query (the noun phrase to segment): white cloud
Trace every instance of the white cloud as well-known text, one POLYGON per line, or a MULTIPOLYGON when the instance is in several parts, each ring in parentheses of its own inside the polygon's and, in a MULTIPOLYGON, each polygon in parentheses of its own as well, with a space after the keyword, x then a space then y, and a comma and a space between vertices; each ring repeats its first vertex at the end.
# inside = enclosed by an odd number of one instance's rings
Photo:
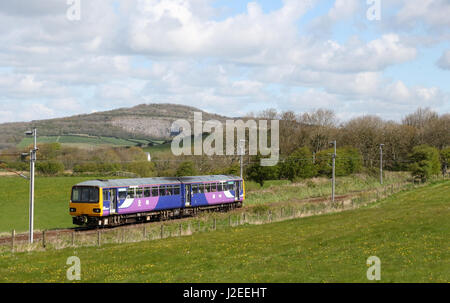
POLYGON ((450 50, 446 50, 448 51, 445 51, 437 62, 438 67, 445 70, 450 70, 450 50))
POLYGON ((401 25, 411 27, 417 25, 417 23, 422 22, 427 26, 435 29, 442 26, 449 26, 450 24, 450 3, 448 0, 402 0, 402 5, 395 17, 396 21, 401 25))

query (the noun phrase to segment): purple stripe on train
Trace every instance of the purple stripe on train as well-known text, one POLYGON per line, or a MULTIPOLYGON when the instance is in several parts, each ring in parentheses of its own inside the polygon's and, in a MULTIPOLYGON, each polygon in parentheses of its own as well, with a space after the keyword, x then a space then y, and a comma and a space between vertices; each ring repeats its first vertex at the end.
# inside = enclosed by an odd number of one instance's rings
POLYGON ((118 211, 119 214, 131 213, 140 212, 146 212, 154 210, 158 202, 159 198, 160 197, 148 197, 144 198, 128 198, 123 201, 123 203, 119 204, 118 211))

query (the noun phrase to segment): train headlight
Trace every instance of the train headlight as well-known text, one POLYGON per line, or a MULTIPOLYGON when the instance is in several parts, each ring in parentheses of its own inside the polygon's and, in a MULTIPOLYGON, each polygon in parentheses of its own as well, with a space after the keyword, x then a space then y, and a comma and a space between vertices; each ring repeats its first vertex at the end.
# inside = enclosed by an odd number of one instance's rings
POLYGON ((95 213, 99 213, 102 211, 98 208, 94 208, 93 211, 95 213))
POLYGON ((76 208, 70 208, 70 212, 76 212, 76 208))

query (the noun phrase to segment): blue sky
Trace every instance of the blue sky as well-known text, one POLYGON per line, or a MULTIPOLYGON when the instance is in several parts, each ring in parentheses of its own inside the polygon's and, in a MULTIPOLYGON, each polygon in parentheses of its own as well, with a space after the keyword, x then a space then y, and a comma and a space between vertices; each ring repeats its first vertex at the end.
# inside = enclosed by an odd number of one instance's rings
POLYGON ((419 107, 429 107, 442 114, 450 111, 450 2, 445 0, 377 0, 381 4, 380 20, 368 20, 366 13, 372 5, 363 0, 248 1, 226 0, 100 0, 94 1, 80 0, 79 20, 71 20, 66 16, 70 6, 64 0, 45 0, 38 2, 19 0, 0 3, 0 123, 59 117, 132 106, 143 103, 176 103, 194 106, 207 111, 229 116, 238 116, 272 107, 281 111, 291 110, 297 113, 323 108, 333 109, 342 122, 361 115, 377 115, 385 119, 399 120, 419 107))

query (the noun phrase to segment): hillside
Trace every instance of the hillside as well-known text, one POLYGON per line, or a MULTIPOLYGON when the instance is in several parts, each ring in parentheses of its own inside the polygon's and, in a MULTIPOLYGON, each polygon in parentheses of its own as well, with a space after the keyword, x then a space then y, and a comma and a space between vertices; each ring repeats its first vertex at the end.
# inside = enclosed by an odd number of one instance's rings
POLYGON ((170 129, 172 122, 178 119, 187 119, 192 123, 194 112, 202 112, 204 120, 216 119, 214 120, 224 121, 227 117, 208 113, 196 108, 188 106, 172 104, 142 104, 129 108, 123 108, 107 111, 54 119, 26 122, 8 123, 0 124, 0 149, 15 146, 22 142, 24 138, 24 131, 34 126, 38 128, 38 135, 45 138, 48 142, 55 142, 58 136, 97 137, 124 139, 170 139, 170 129), (50 138, 55 136, 54 140, 50 138))

